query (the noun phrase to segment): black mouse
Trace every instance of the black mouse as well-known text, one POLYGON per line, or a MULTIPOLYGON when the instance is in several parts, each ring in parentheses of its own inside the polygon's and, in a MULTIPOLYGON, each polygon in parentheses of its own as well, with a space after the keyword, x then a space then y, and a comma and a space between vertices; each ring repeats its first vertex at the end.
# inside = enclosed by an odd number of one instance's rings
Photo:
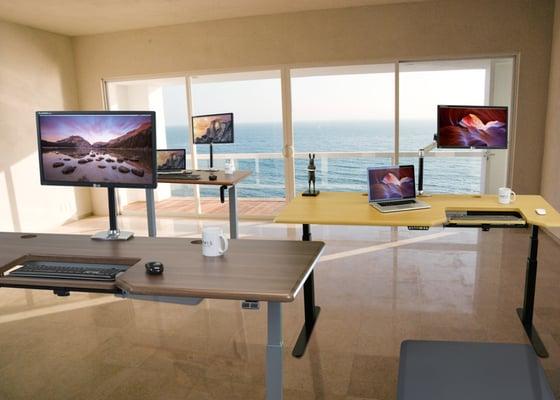
POLYGON ((148 262, 145 264, 146 272, 151 275, 159 275, 163 273, 164 267, 162 263, 160 262, 154 261, 150 261, 152 262, 148 262))
POLYGON ((210 175, 209 176, 209 180, 212 181, 217 180, 217 175, 212 174, 210 175))

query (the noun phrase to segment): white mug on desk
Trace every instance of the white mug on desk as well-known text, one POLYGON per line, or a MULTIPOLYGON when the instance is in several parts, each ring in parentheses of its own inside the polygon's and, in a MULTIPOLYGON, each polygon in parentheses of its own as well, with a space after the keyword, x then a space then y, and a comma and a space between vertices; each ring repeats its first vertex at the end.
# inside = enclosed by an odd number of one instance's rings
POLYGON ((511 202, 515 202, 516 198, 516 193, 509 188, 505 187, 502 187, 498 189, 498 199, 499 203, 504 204, 510 204, 511 202))
POLYGON ((224 234, 222 229, 218 227, 204 227, 202 233, 202 251, 204 256, 211 257, 221 256, 227 251, 228 247, 228 240, 224 234))

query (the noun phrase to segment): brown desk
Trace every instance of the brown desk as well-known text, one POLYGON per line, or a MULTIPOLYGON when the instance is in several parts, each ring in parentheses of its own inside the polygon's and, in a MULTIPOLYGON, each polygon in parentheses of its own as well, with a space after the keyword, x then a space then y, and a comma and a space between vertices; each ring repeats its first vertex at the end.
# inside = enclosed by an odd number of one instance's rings
MULTIPOLYGON (((318 197, 306 197, 299 195, 287 205, 273 222, 303 224, 303 240, 311 240, 311 224, 343 225, 396 226, 427 229, 432 226, 445 226, 450 227, 459 226, 480 227, 485 230, 495 227, 503 228, 512 226, 500 221, 486 219, 482 216, 473 221, 449 220, 446 211, 463 211, 495 213, 518 213, 523 222, 519 225, 523 227, 531 226, 531 242, 527 266, 523 306, 517 310, 524 328, 537 354, 542 357, 548 357, 547 351, 532 323, 537 271, 538 236, 539 228, 551 228, 560 226, 560 214, 540 195, 518 195, 516 201, 507 205, 500 204, 496 195, 443 195, 421 196, 422 201, 430 204, 431 208, 418 210, 387 213, 381 213, 368 204, 368 197, 362 193, 334 192, 322 192, 318 197), (537 208, 546 209, 546 215, 541 216, 534 213, 537 208)), ((313 273, 311 273, 304 285, 305 313, 305 325, 301 332, 293 352, 294 356, 301 356, 304 352, 320 309, 315 303, 313 273)))
MULTIPOLYGON (((214 171, 213 174, 217 176, 216 180, 209 180, 211 172, 206 170, 193 170, 193 175, 199 175, 200 179, 192 179, 187 175, 180 177, 175 176, 171 177, 164 174, 158 174, 157 179, 159 183, 201 185, 219 186, 222 193, 227 187, 228 191, 230 230, 230 238, 235 239, 238 237, 237 192, 236 194, 236 185, 242 180, 248 177, 252 173, 249 171, 236 171, 232 174, 225 174, 224 171, 214 171)), ((154 200, 153 189, 146 189, 146 201, 148 224, 148 232, 150 237, 156 237, 157 233, 156 226, 155 201, 154 200)))
POLYGON ((266 240, 231 240, 228 252, 223 257, 207 258, 202 256, 200 245, 183 238, 149 238, 135 237, 127 241, 92 241, 89 236, 41 234, 24 240, 19 233, 0 233, 0 287, 11 287, 53 290, 60 295, 76 290, 90 292, 105 292, 136 299, 182 303, 189 298, 200 298, 266 301, 268 317, 267 370, 266 374, 267 390, 267 399, 282 399, 282 353, 281 304, 293 301, 307 278, 312 271, 324 247, 324 242, 309 242, 266 240), (132 266, 113 283, 11 277, 2 275, 24 257, 79 262, 111 262, 132 266), (146 275, 144 263, 154 260, 163 262, 165 270, 162 276, 146 275))

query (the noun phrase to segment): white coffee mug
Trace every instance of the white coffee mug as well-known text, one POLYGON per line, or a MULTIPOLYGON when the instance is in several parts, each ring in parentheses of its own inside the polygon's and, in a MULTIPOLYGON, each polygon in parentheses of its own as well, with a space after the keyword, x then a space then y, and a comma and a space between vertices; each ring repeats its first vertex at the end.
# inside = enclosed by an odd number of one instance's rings
POLYGON ((515 201, 516 199, 516 193, 509 188, 505 187, 501 187, 498 191, 498 199, 499 203, 504 204, 510 204, 510 203, 515 201))
POLYGON ((221 256, 227 251, 228 247, 228 240, 224 234, 222 229, 218 227, 204 227, 202 233, 202 251, 204 256, 211 257, 221 256))

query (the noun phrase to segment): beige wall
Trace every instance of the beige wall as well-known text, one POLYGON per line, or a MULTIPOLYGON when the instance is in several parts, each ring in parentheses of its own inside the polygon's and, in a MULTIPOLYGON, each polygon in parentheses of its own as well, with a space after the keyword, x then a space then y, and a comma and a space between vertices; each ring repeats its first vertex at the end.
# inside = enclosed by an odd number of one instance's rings
POLYGON ((70 38, 0 21, 0 230, 32 231, 45 230, 58 226, 69 219, 90 213, 91 203, 88 189, 80 189, 57 187, 44 187, 40 185, 37 150, 35 119, 35 111, 42 110, 78 109, 73 54, 70 38))
POLYGON ((78 37, 73 38, 79 96, 82 108, 96 109, 102 107, 100 79, 123 76, 303 63, 344 63, 366 60, 375 61, 513 54, 520 54, 517 132, 514 160, 513 187, 518 193, 538 193, 540 188, 548 78, 554 0, 442 0, 436 1, 244 18, 78 37))
MULTIPOLYGON (((548 101, 548 109, 546 123, 546 132, 544 153, 542 171, 542 194, 555 208, 560 210, 560 0, 557 0, 555 9, 554 24, 550 70, 548 101)), ((560 228, 553 233, 560 239, 560 228)))

